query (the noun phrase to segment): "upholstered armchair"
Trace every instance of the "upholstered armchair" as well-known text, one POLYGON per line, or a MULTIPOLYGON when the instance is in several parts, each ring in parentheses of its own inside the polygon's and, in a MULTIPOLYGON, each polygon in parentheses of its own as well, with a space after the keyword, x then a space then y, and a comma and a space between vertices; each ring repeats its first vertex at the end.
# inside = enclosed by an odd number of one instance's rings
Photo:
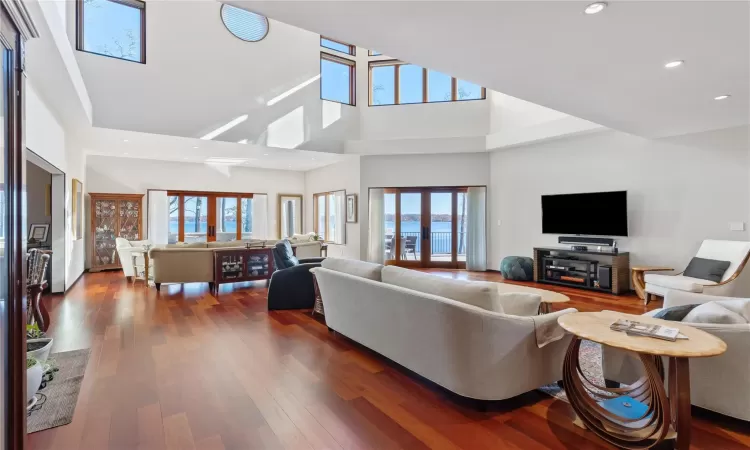
POLYGON ((304 309, 313 307, 315 299, 313 279, 309 269, 319 267, 324 258, 311 258, 299 259, 295 256, 289 240, 283 240, 276 243, 272 251, 274 259, 275 271, 272 276, 268 294, 268 309, 304 309))
MULTIPOLYGON (((135 275, 132 258, 131 250, 134 248, 141 248, 146 245, 151 245, 150 240, 131 241, 117 236, 116 241, 116 248, 123 271, 128 281, 132 281, 135 275)), ((143 261, 139 261, 139 265, 143 265, 143 261)), ((137 256, 142 260, 144 256, 137 256)))
MULTIPOLYGON (((719 356, 707 358, 694 358, 690 360, 690 373, 691 401, 693 405, 744 420, 750 421, 750 381, 747 376, 750 365, 750 324, 681 323, 703 330, 723 340, 727 345, 727 351, 719 356)), ((630 384, 636 381, 643 373, 643 366, 634 354, 603 345, 602 356, 603 375, 610 385, 614 382, 630 384)), ((732 298, 670 290, 664 300, 664 309, 676 306, 702 304, 710 301, 737 300, 732 298)), ((662 309, 657 309, 646 314, 651 316, 662 309)), ((664 357, 665 369, 669 365, 664 357)))
POLYGON ((700 258, 725 261, 730 263, 719 282, 685 276, 684 271, 674 275, 668 275, 653 273, 647 273, 644 278, 646 295, 654 295, 663 297, 671 290, 699 293, 717 296, 743 296, 750 297, 750 270, 743 271, 750 256, 750 242, 738 241, 704 240, 695 257, 700 258))

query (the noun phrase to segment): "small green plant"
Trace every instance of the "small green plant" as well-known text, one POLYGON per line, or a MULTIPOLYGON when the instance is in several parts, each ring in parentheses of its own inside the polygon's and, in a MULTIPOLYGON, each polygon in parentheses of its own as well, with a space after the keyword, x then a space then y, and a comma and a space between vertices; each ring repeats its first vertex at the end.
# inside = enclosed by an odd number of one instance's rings
POLYGON ((35 358, 31 357, 27 357, 27 369, 31 368, 32 367, 37 364, 38 360, 35 358))
POLYGON ((317 241, 321 240, 321 236, 319 234, 315 233, 312 236, 313 240, 316 241, 317 241))
POLYGON ((35 323, 36 324, 28 325, 26 326, 27 330, 27 339, 38 339, 43 338, 45 337, 45 333, 39 329, 38 325, 35 323))

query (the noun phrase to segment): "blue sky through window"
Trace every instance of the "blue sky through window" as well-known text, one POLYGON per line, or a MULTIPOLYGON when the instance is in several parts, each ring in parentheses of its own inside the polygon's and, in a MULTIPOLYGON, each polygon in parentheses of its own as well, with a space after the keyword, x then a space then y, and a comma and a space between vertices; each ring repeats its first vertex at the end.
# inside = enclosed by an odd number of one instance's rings
MULTIPOLYGON (((437 194, 431 197, 431 210, 432 214, 451 214, 452 210, 451 199, 451 195, 443 195, 437 194)), ((404 194, 401 198, 401 212, 404 214, 421 214, 421 195, 409 194, 404 194)), ((393 213, 395 210, 395 195, 391 194, 385 194, 384 199, 385 213, 393 213)))
POLYGON ((400 104, 415 103, 423 103, 423 71, 422 67, 411 65, 400 65, 399 83, 400 104))
POLYGON ((376 105, 390 105, 395 104, 395 66, 377 66, 372 68, 372 103, 376 105))
POLYGON ((321 59, 321 96, 323 99, 347 104, 351 104, 350 93, 350 79, 351 73, 348 65, 323 59, 321 59))
POLYGON ((87 51, 137 62, 142 61, 141 48, 141 9, 105 0, 84 0, 82 7, 84 8, 83 38, 82 49, 87 51))
POLYGON ((321 37, 321 46, 327 48, 348 54, 351 54, 350 46, 343 44, 321 37))
POLYGON ((428 102, 451 101, 452 81, 452 77, 443 73, 432 70, 428 70, 428 102))
POLYGON ((457 82, 457 100, 473 100, 482 98, 482 90, 480 86, 476 84, 463 80, 458 79, 457 82))

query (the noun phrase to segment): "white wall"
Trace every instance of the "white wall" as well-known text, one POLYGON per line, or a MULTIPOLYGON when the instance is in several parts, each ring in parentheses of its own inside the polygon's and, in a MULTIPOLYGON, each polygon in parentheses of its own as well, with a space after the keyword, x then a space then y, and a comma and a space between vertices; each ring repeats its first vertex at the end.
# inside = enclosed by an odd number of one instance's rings
MULTIPOLYGON (((268 221, 269 239, 277 236, 277 197, 279 193, 290 194, 305 193, 304 172, 272 170, 165 161, 161 161, 89 155, 87 159, 87 192, 103 193, 144 194, 144 209, 147 189, 162 189, 208 191, 219 192, 261 193, 268 194, 268 221)), ((146 229, 146 224, 144 215, 144 234, 146 229)))
POLYGON ((52 263, 54 267, 65 267, 65 288, 71 286, 78 278, 84 269, 85 244, 84 239, 73 240, 71 224, 71 193, 72 179, 77 178, 83 182, 86 190, 84 163, 85 159, 82 151, 72 138, 66 134, 58 119, 53 115, 43 99, 39 96, 31 82, 27 80, 25 85, 26 103, 26 146, 30 149, 66 174, 65 197, 65 235, 52 241, 53 253, 52 263))
MULTIPOLYGON (((358 200, 361 205, 362 199, 360 195, 360 156, 351 156, 346 160, 336 164, 305 172, 304 225, 304 232, 313 231, 314 220, 313 215, 313 195, 317 193, 341 190, 345 190, 347 194, 358 194, 358 200)), ((360 259, 360 231, 362 222, 360 217, 358 223, 346 223, 346 245, 328 245, 328 256, 341 257, 355 259, 360 259)))
POLYGON ((366 259, 367 249, 369 210, 368 211, 369 189, 383 187, 419 187, 442 186, 490 186, 489 153, 484 153, 415 155, 362 156, 360 160, 361 173, 359 207, 359 220, 361 224, 360 254, 362 259, 366 259))
POLYGON ((550 194, 621 190, 628 190, 629 238, 618 239, 622 250, 631 252, 631 264, 666 265, 681 269, 685 267, 703 239, 747 240, 750 236, 747 228, 750 212, 748 148, 748 127, 671 138, 667 140, 650 140, 614 131, 609 131, 506 150, 491 152, 490 217, 490 268, 498 269, 502 258, 510 255, 531 256, 534 246, 557 245, 557 235, 542 235, 541 230, 541 195, 550 194), (746 231, 729 231, 729 221, 746 222, 746 231))

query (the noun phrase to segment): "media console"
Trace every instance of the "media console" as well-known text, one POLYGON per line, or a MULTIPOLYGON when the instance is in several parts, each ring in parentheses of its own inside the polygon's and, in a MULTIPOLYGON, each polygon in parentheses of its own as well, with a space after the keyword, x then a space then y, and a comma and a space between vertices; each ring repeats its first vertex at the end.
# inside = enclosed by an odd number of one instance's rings
POLYGON ((534 281, 538 282, 611 293, 617 295, 629 292, 630 286, 629 252, 595 251, 572 250, 568 248, 552 248, 534 248, 534 281))

